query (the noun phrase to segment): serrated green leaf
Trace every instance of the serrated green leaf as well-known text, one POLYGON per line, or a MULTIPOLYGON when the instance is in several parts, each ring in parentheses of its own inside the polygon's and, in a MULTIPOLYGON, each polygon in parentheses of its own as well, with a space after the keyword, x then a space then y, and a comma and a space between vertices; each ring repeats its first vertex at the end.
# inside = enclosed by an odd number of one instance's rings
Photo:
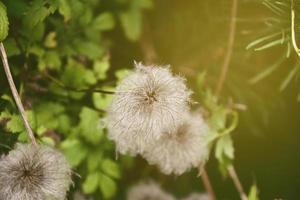
POLYGON ((97 188, 99 183, 99 176, 97 172, 92 173, 88 174, 87 178, 85 180, 82 185, 83 192, 86 194, 90 194, 94 192, 97 188))
POLYGON ((103 136, 103 131, 98 128, 99 124, 100 117, 98 112, 87 107, 83 107, 80 113, 80 121, 79 126, 80 134, 88 141, 92 143, 98 143, 101 139, 103 136))
POLYGON ((103 172, 107 175, 113 178, 118 178, 116 179, 120 178, 120 170, 118 164, 114 161, 110 159, 104 159, 101 163, 101 167, 103 172))
POLYGON ((7 37, 9 28, 9 23, 7 15, 6 7, 1 1, 0 4, 0 42, 1 42, 7 37))
POLYGON ((115 181, 108 176, 104 174, 100 173, 102 174, 99 174, 99 183, 100 189, 102 193, 104 198, 107 199, 108 199, 112 198, 115 194, 117 190, 117 187, 115 181))
POLYGON ((233 142, 230 135, 227 135, 222 137, 217 141, 216 145, 215 154, 216 159, 218 160, 221 165, 226 164, 228 163, 225 163, 229 160, 233 160, 234 158, 234 151, 233 142))
POLYGON ((6 125, 7 130, 13 133, 17 133, 21 132, 25 130, 22 119, 21 118, 19 115, 15 115, 15 114, 10 116, 10 119, 6 125))
POLYGON ((115 22, 113 17, 111 13, 106 12, 104 13, 103 13, 96 17, 94 21, 93 20, 92 28, 96 30, 103 31, 105 31, 113 29, 115 25, 115 22))
POLYGON ((88 153, 88 151, 86 148, 79 140, 75 139, 65 139, 60 145, 60 146, 71 166, 74 167, 78 166, 86 157, 88 153))

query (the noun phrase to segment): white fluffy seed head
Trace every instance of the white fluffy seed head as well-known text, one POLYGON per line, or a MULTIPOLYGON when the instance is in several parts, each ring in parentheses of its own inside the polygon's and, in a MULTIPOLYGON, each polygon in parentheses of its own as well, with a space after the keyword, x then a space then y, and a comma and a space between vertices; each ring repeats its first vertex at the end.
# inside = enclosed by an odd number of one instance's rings
POLYGON ((115 95, 109 108, 107 116, 108 126, 108 137, 116 142, 117 150, 123 153, 142 153, 147 145, 152 141, 161 137, 163 133, 173 132, 174 128, 182 121, 182 113, 186 112, 189 108, 188 103, 190 99, 191 92, 187 89, 184 78, 172 75, 169 68, 158 67, 154 66, 145 66, 139 63, 136 63, 136 68, 133 72, 123 79, 117 87, 115 95))
POLYGON ((174 173, 176 175, 180 175, 185 172, 189 170, 193 167, 198 167, 201 163, 205 162, 208 155, 207 138, 208 130, 208 126, 200 114, 186 114, 184 122, 174 133, 165 134, 158 140, 147 149, 143 155, 146 160, 151 164, 157 165, 162 172, 166 174, 174 173))
POLYGON ((148 182, 150 183, 141 183, 135 186, 130 189, 127 195, 127 200, 175 200, 175 198, 171 195, 162 190, 157 184, 153 182, 148 182))
POLYGON ((63 155, 57 151, 47 146, 40 146, 36 147, 29 144, 18 144, 14 150, 10 151, 8 155, 4 156, 0 159, 0 200, 43 200, 47 199, 64 200, 67 192, 71 183, 71 170, 69 165, 63 155))
POLYGON ((197 193, 193 193, 191 194, 187 197, 182 199, 183 200, 208 200, 210 199, 208 195, 203 193, 204 194, 197 193))

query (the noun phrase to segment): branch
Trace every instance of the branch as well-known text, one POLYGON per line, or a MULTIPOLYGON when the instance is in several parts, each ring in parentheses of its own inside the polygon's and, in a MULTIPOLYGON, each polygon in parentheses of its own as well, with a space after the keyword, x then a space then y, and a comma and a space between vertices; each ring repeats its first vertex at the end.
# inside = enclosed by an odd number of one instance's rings
POLYGON ((64 89, 76 92, 93 92, 107 94, 115 94, 115 92, 113 91, 108 91, 100 89, 89 88, 85 89, 84 87, 84 89, 80 89, 67 86, 63 83, 50 75, 47 73, 43 73, 44 76, 49 79, 62 88, 64 88, 64 89))
POLYGON ((25 110, 22 103, 19 95, 13 80, 7 58, 7 55, 3 44, 1 41, 0 46, 1 57, 5 73, 8 80, 9 85, 15 101, 18 109, 20 113, 25 127, 28 135, 33 145, 37 146, 37 143, 32 130, 29 123, 26 115, 25 110))
POLYGON ((216 200, 216 198, 213 188, 209 179, 209 177, 205 168, 203 167, 199 167, 199 174, 206 190, 206 191, 208 194, 210 200, 216 200))
POLYGON ((238 177, 234 167, 232 166, 234 165, 231 165, 227 168, 230 176, 233 181, 234 184, 240 195, 241 200, 248 200, 248 198, 244 191, 243 187, 238 177))
POLYGON ((215 92, 215 95, 218 97, 223 87, 224 83, 226 79, 227 74, 229 67, 230 62, 233 50, 235 36, 236 28, 236 22, 237 8, 238 0, 233 0, 231 15, 230 27, 229 32, 228 45, 227 49, 227 53, 225 57, 224 62, 222 66, 221 72, 217 85, 215 92))

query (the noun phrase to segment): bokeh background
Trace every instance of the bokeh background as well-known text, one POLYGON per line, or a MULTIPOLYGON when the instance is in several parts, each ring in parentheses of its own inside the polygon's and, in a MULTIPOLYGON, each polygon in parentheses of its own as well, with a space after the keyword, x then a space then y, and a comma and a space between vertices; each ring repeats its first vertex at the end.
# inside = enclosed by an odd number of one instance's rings
MULTIPOLYGON (((232 133, 235 147, 235 156, 234 165, 246 192, 255 182, 259 191, 260 199, 284 199, 295 200, 299 198, 300 176, 299 142, 300 138, 300 104, 297 98, 300 91, 298 73, 293 78, 284 90, 280 90, 280 86, 299 59, 294 52, 266 77, 254 84, 249 81, 257 75, 277 62, 286 50, 286 44, 277 45, 262 51, 256 51, 246 48, 248 44, 272 31, 265 22, 276 15, 259 0, 239 0, 235 21, 236 25, 235 39, 228 74, 220 99, 225 102, 232 98, 234 102, 246 105, 248 109, 240 112, 240 118, 238 128, 232 133)), ((214 89, 220 74, 220 70, 226 56, 232 5, 232 0, 205 1, 193 0, 182 1, 178 0, 151 0, 151 6, 145 6, 135 17, 142 19, 131 26, 132 29, 141 29, 140 33, 128 35, 124 30, 121 19, 117 17, 122 12, 129 10, 132 2, 126 1, 89 0, 87 4, 93 6, 93 16, 105 12, 110 12, 115 18, 114 28, 101 32, 101 37, 106 39, 93 42, 100 46, 105 46, 105 51, 109 53, 109 67, 105 82, 112 82, 116 81, 115 70, 133 69, 133 60, 162 65, 170 64, 174 70, 187 78, 189 85, 195 92, 194 97, 195 101, 201 101, 197 81, 199 74, 206 71, 206 79, 205 86, 214 89)), ((114 182, 117 188, 115 194, 109 199, 124 199, 128 188, 140 181, 150 179, 159 182, 164 189, 180 197, 192 192, 204 192, 204 187, 195 170, 178 177, 162 175, 155 167, 149 165, 141 158, 131 158, 121 155, 116 162, 120 171, 120 176, 114 182)), ((46 88, 52 87, 45 79, 37 76, 42 73, 37 63, 37 55, 28 56, 20 52, 10 56, 15 76, 19 87, 25 93, 24 98, 28 110, 43 101, 58 102, 51 90, 46 94, 32 89, 30 83, 36 83, 46 88), (25 69, 21 68, 25 60, 29 66, 25 69)), ((234 200, 239 198, 231 180, 223 177, 218 168, 218 163, 212 155, 206 167, 218 199, 234 200)), ((9 37, 20 37, 21 43, 27 38, 22 32, 23 26, 21 17, 16 12, 22 12, 23 4, 31 5, 25 1, 17 0, 19 7, 9 1, 3 1, 8 8, 11 22, 9 37)), ((94 105, 91 95, 85 95, 83 99, 71 96, 71 101, 63 103, 66 108, 64 115, 75 116, 71 121, 70 126, 80 121, 79 111, 83 105, 100 108, 94 105), (74 103, 74 108, 68 109, 67 103, 74 103)), ((26 46, 42 44, 49 32, 56 30, 57 38, 65 38, 70 34, 55 28, 56 24, 63 23, 62 17, 58 17, 59 13, 54 13, 52 18, 45 19, 45 29, 41 38, 22 46, 26 46)), ((46 137, 54 139, 54 144, 65 151, 67 147, 61 144, 70 137, 69 127, 63 130, 56 126, 46 126, 46 137)), ((0 141, 2 144, 1 151, 5 152, 9 150, 4 146, 11 146, 20 138, 17 133, 11 134, 6 125, 10 119, 1 119, 0 141)), ((104 139, 94 144, 90 144, 88 139, 84 143, 90 148, 97 149, 101 145, 97 151, 114 160, 114 152, 112 143, 104 139)), ((75 186, 70 193, 70 200, 75 191, 82 193, 82 185, 88 173, 84 166, 87 161, 84 160, 74 167, 83 178, 75 178, 75 186)), ((59 69, 53 68, 45 69, 54 77, 66 83, 71 83, 61 78, 60 73, 64 73, 64 65, 69 55, 62 55, 58 50, 61 61, 59 69)), ((85 59, 86 55, 77 52, 72 55, 84 66, 90 67, 93 57, 85 59)), ((0 95, 10 95, 6 81, 1 68, 0 87, 0 95)), ((5 110, 17 111, 3 98, 0 105, 1 112, 5 110)), ((94 199, 102 199, 103 195, 100 190, 96 190, 91 194, 85 195, 94 199)), ((75 23, 71 25, 82 31, 88 30, 91 26, 80 26, 75 23)), ((91 38, 81 36, 83 42, 91 38)), ((100 86, 104 81, 100 80, 96 82, 100 86)), ((73 40, 78 39, 74 32, 73 40)), ((48 51, 51 47, 43 47, 48 51)), ((71 79, 77 77, 72 74, 71 79)), ((134 17, 129 20, 135 21, 134 17)))

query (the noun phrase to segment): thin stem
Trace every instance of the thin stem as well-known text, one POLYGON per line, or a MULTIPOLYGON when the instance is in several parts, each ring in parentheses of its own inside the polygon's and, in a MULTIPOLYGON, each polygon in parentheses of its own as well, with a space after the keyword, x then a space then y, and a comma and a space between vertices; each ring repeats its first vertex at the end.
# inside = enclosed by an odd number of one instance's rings
POLYGON ((84 89, 80 89, 67 86, 63 83, 50 75, 48 73, 44 73, 45 76, 59 86, 68 90, 71 90, 75 92, 96 92, 106 94, 115 94, 115 92, 113 91, 108 91, 100 89, 93 89, 95 88, 89 89, 91 88, 84 89))
POLYGON ((236 28, 236 24, 237 8, 238 0, 233 0, 231 15, 230 27, 229 32, 228 44, 227 49, 227 53, 224 60, 221 70, 221 72, 217 85, 215 92, 215 94, 217 97, 220 93, 223 87, 224 83, 226 79, 227 74, 229 67, 230 62, 233 50, 234 43, 235 37, 236 28))
POLYGON ((29 123, 26 115, 25 110, 22 103, 19 95, 13 80, 7 58, 7 56, 3 43, 0 43, 0 47, 1 57, 5 73, 8 80, 9 85, 15 101, 18 109, 20 113, 25 127, 28 135, 33 145, 37 146, 37 143, 32 130, 29 123))
POLYGON ((300 57, 300 50, 297 44, 296 40, 295 25, 295 11, 294 0, 292 0, 291 5, 291 36, 293 47, 298 56, 300 57))
MULTIPOLYGON (((236 20, 238 4, 238 0, 233 0, 232 5, 231 18, 229 34, 228 45, 227 53, 222 67, 220 76, 217 85, 215 92, 215 94, 218 98, 223 88, 224 83, 226 79, 232 54, 233 50, 236 28, 236 20)), ((241 183, 236 172, 234 167, 231 164, 227 169, 230 177, 231 177, 236 188, 239 193, 241 200, 246 200, 248 199, 245 193, 241 183)))
POLYGON ((216 200, 216 197, 212 186, 208 175, 206 170, 203 166, 203 168, 199 169, 199 174, 201 177, 201 179, 203 183, 207 193, 208 193, 209 197, 210 200, 216 200))
POLYGON ((248 198, 244 191, 243 187, 240 181, 233 165, 231 165, 227 168, 230 176, 233 181, 234 184, 240 195, 241 200, 248 200, 248 198))

